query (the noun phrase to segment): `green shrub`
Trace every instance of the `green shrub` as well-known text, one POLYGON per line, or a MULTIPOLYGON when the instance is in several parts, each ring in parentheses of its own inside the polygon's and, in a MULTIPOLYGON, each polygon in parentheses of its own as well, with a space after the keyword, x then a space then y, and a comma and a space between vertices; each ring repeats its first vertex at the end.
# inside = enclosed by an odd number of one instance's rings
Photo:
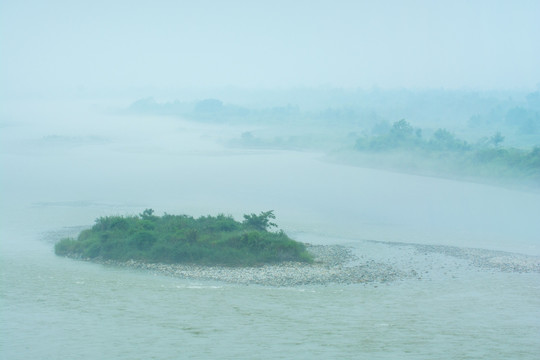
POLYGON ((64 256, 81 256, 85 258, 99 258, 123 261, 131 259, 152 262, 177 263, 218 264, 235 266, 242 265, 254 265, 273 262, 292 261, 312 262, 312 258, 303 245, 289 238, 283 231, 271 232, 268 228, 278 226, 269 220, 275 218, 272 210, 257 214, 244 215, 244 222, 239 222, 230 216, 221 215, 215 216, 203 216, 196 219, 186 215, 165 215, 161 217, 155 216, 152 209, 147 209, 141 215, 133 217, 111 216, 98 218, 92 228, 81 232, 77 239, 63 239, 55 245, 55 253, 64 256))
POLYGON ((70 238, 65 238, 56 243, 55 246, 55 253, 59 255, 66 255, 77 252, 76 251, 77 243, 74 239, 70 238))

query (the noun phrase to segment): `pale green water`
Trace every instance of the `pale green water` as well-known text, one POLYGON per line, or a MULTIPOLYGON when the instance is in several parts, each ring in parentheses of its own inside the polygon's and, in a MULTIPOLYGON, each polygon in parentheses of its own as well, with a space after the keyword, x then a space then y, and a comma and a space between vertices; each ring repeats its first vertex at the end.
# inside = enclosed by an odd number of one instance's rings
POLYGON ((2 358, 10 359, 97 358, 133 359, 294 358, 372 358, 515 359, 536 359, 540 349, 540 286, 538 274, 517 274, 466 269, 453 259, 457 266, 445 269, 432 268, 425 280, 412 279, 394 283, 373 285, 284 288, 274 288, 188 281, 58 258, 42 243, 34 242, 35 250, 27 254, 2 254, 2 336, 0 341, 2 358))
POLYGON ((281 152, 248 152, 226 151, 213 142, 224 131, 237 130, 181 127, 173 120, 147 124, 142 120, 119 118, 67 128, 37 122, 2 130, 2 188, 0 240, 1 281, 0 358, 11 359, 103 358, 122 359, 255 359, 352 359, 537 359, 540 349, 540 274, 505 273, 471 267, 463 261, 437 254, 419 254, 408 248, 366 243, 363 239, 468 246, 540 255, 540 196, 479 185, 386 173, 322 163, 312 154, 281 152), (300 240, 316 243, 342 243, 354 247, 357 254, 395 263, 399 267, 415 267, 424 277, 395 283, 348 286, 277 288, 188 281, 59 258, 53 254, 53 242, 57 238, 91 224, 97 216, 112 214, 135 214, 150 206, 158 212, 201 214, 223 212, 239 217, 242 213, 274 209, 280 225, 300 240), (42 143, 43 135, 81 133, 105 136, 108 141, 74 145, 42 143))

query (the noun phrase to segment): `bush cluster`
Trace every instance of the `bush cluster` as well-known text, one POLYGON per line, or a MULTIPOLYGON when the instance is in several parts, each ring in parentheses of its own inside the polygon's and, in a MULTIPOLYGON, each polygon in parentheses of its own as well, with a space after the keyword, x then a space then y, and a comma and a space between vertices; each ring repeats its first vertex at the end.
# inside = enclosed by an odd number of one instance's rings
POLYGON ((135 260, 149 262, 176 263, 190 263, 194 264, 243 266, 290 261, 313 262, 312 258, 306 250, 305 245, 291 239, 282 231, 273 232, 268 229, 276 225, 269 220, 275 218, 272 210, 256 214, 244 215, 244 222, 238 222, 232 217, 221 214, 216 216, 204 216, 197 218, 185 215, 170 215, 156 216, 150 208, 137 216, 108 216, 98 218, 92 228, 82 231, 77 239, 69 238, 62 239, 55 246, 55 254, 65 256, 77 256, 93 259, 97 258, 117 261, 135 260))
POLYGON ((478 143, 472 144, 460 139, 452 133, 445 129, 437 129, 429 139, 422 138, 422 129, 412 127, 405 119, 394 123, 388 133, 356 139, 355 150, 371 154, 411 154, 410 160, 415 167, 422 168, 443 174, 449 174, 478 177, 505 179, 518 179, 536 186, 540 185, 540 147, 535 147, 529 150, 506 147, 501 146, 505 138, 498 132, 490 137, 481 139, 478 143))

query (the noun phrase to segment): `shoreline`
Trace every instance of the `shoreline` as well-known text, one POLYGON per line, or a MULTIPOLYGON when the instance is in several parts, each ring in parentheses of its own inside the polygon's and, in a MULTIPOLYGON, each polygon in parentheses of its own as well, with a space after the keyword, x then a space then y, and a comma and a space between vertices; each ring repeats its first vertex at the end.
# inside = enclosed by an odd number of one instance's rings
POLYGON ((418 244, 398 242, 384 242, 368 240, 370 242, 383 244, 393 247, 409 247, 415 250, 419 254, 439 254, 456 259, 465 261, 472 267, 488 270, 497 270, 502 272, 523 273, 540 273, 540 256, 530 255, 497 250, 493 250, 477 248, 460 247, 447 245, 440 245, 418 244))
POLYGON ((314 257, 314 263, 288 262, 276 264, 267 264, 259 266, 237 267, 210 265, 149 263, 135 260, 122 261, 98 259, 90 259, 73 256, 67 256, 70 258, 112 266, 148 271, 158 274, 189 280, 217 281, 236 284, 249 285, 258 285, 280 287, 288 287, 306 285, 354 284, 369 283, 383 283, 417 276, 416 271, 406 272, 398 270, 388 264, 375 262, 371 260, 358 264, 352 263, 358 261, 358 257, 352 254, 351 249, 340 245, 316 245, 306 244, 307 249, 314 257))
POLYGON ((353 254, 353 248, 341 245, 319 245, 305 244, 308 250, 314 257, 314 263, 288 262, 256 266, 236 267, 217 265, 176 264, 154 263, 133 260, 123 261, 83 258, 76 256, 66 256, 70 258, 116 267, 146 271, 154 274, 174 277, 187 280, 224 282, 229 284, 254 285, 277 287, 288 287, 314 285, 340 285, 388 283, 408 279, 427 279, 431 277, 428 273, 438 272, 432 266, 440 266, 446 275, 451 267, 456 271, 465 264, 470 269, 518 273, 540 273, 540 257, 489 250, 437 245, 427 245, 396 242, 383 242, 366 240, 366 243, 377 244, 396 249, 404 262, 399 263, 389 258, 377 258, 372 250, 365 249, 367 253, 359 257, 353 254), (430 253, 431 260, 421 263, 416 262, 430 253), (444 257, 436 260, 437 255, 444 257), (397 249, 409 248, 409 251, 397 249))

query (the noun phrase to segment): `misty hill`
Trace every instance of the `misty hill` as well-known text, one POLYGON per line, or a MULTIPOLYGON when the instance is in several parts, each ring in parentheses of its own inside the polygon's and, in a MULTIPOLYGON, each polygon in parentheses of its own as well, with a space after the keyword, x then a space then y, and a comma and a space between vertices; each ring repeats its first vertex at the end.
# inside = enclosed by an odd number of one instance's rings
POLYGON ((258 215, 254 214, 244 215, 244 222, 238 222, 231 217, 223 215, 213 216, 203 216, 196 219, 186 215, 171 215, 155 216, 153 210, 148 209, 138 216, 111 216, 98 218, 92 228, 81 232, 77 239, 66 238, 55 244, 55 251, 57 255, 81 258, 113 260, 123 261, 132 260, 167 263, 187 263, 211 265, 253 265, 291 261, 311 262, 312 258, 304 245, 289 238, 283 231, 273 232, 268 229, 278 226, 270 221, 275 218, 273 211, 262 212, 258 215))
POLYGON ((423 127, 438 126, 454 128, 461 127, 470 130, 491 130, 495 127, 499 132, 508 127, 509 132, 525 135, 533 133, 540 135, 540 91, 527 93, 514 91, 500 92, 459 91, 455 90, 376 90, 306 89, 299 90, 234 92, 219 93, 219 98, 204 98, 194 101, 171 101, 159 102, 151 98, 137 100, 129 106, 130 112, 150 114, 179 116, 187 119, 220 122, 228 121, 269 124, 282 122, 318 124, 327 123, 336 126, 349 126, 354 125, 369 130, 380 122, 392 122, 405 118, 423 127))

